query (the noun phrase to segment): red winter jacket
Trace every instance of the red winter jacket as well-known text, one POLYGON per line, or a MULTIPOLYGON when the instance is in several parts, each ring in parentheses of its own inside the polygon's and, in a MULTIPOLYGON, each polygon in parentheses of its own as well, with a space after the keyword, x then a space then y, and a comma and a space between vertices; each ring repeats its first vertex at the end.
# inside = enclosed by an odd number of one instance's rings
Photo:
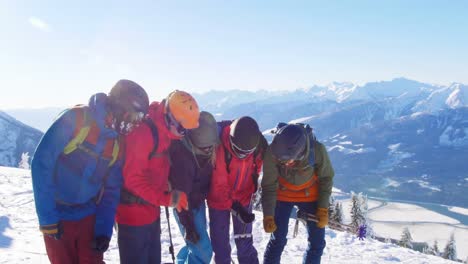
POLYGON ((149 160, 148 157, 153 148, 153 139, 152 132, 149 126, 143 123, 132 131, 126 138, 127 144, 125 162, 123 169, 123 173, 124 183, 123 188, 149 202, 152 205, 132 204, 128 205, 120 204, 117 209, 116 219, 117 223, 136 226, 145 225, 151 223, 160 218, 160 205, 168 206, 170 202, 170 195, 168 192, 168 180, 170 164, 169 158, 167 151, 172 139, 179 139, 171 133, 166 126, 164 118, 164 103, 153 102, 150 106, 148 115, 157 127, 159 139, 157 153, 154 157, 149 160))
MULTIPOLYGON (((207 201, 210 208, 221 210, 226 210, 231 208, 233 201, 239 201, 243 206, 247 206, 251 199, 251 195, 256 191, 252 176, 254 168, 254 155, 252 154, 244 159, 239 159, 232 151, 229 140, 230 126, 226 126, 223 130, 221 136, 221 143, 216 150, 216 162, 212 177, 210 189, 207 201), (225 159, 225 147, 231 154, 232 158, 229 165, 230 172, 228 175, 225 159)), ((261 170, 263 162, 261 156, 263 155, 257 155, 257 173, 259 174, 261 170)))

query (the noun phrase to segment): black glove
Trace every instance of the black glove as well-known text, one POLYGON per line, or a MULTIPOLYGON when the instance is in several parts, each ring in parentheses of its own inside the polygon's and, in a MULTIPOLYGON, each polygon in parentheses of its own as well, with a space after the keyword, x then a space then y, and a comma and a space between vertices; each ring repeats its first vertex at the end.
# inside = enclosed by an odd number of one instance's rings
POLYGON ((255 214, 251 213, 249 213, 245 207, 243 207, 241 203, 237 201, 233 202, 233 203, 231 207, 231 213, 235 216, 242 222, 245 224, 247 224, 252 223, 255 219, 255 214))
POLYGON ((91 248, 96 251, 101 253, 105 252, 108 248, 109 246, 110 238, 106 236, 99 236, 95 238, 94 238, 93 242, 92 240, 91 248))
POLYGON ((181 223, 185 229, 185 239, 195 244, 199 241, 200 237, 198 233, 196 231, 193 215, 191 211, 185 210, 184 211, 178 212, 177 212, 179 219, 181 223))
POLYGON ((60 221, 58 223, 54 224, 40 226, 40 231, 45 235, 55 239, 58 240, 60 239, 63 233, 63 229, 62 224, 60 221))
POLYGON ((189 228, 191 229, 186 229, 185 235, 185 239, 188 241, 193 242, 191 243, 196 244, 200 239, 200 237, 196 230, 189 228))

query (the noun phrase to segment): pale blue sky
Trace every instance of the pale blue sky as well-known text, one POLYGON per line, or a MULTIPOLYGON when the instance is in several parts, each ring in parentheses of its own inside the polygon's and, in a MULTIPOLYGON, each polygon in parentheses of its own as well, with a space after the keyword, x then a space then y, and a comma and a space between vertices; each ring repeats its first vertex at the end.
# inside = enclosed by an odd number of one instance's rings
POLYGON ((180 1, 84 1, 45 0, 41 1, 0 0, 0 73, 2 77, 0 109, 23 107, 62 106, 86 102, 90 95, 98 91, 107 92, 118 79, 127 78, 136 81, 146 88, 152 100, 158 100, 174 89, 193 91, 206 91, 212 89, 280 90, 304 88, 317 84, 321 85, 336 81, 349 81, 361 84, 370 81, 387 80, 402 76, 424 82, 447 84, 454 82, 468 83, 468 1, 371 0, 367 1, 240 1, 198 1, 194 0, 180 1))

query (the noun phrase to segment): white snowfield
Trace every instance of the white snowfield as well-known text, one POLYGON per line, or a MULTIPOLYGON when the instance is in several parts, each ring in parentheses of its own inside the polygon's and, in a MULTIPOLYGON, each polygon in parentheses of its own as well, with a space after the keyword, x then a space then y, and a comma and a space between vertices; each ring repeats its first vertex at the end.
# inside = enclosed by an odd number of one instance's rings
MULTIPOLYGON (((0 263, 33 263, 37 264, 48 263, 42 236, 38 229, 38 224, 33 197, 30 170, 0 167, 0 263)), ((430 264, 455 263, 438 257, 427 255, 411 250, 369 239, 362 241, 353 235, 326 229, 326 236, 327 247, 322 258, 322 263, 329 264, 350 264, 373 263, 377 264, 394 263, 430 264)), ((295 221, 291 219, 288 244, 283 252, 282 263, 301 263, 302 256, 307 246, 306 237, 306 228, 300 224, 298 237, 292 238, 293 229, 295 221)), ((262 262, 263 254, 270 235, 263 232, 261 212, 256 212, 256 220, 254 224, 254 243, 259 253, 260 262, 262 262)), ((162 238, 161 236, 163 262, 170 262, 171 260, 168 250, 169 242, 166 218, 162 217, 162 238)), ((105 262, 110 263, 119 263, 116 235, 113 236, 110 248, 105 254, 105 262)), ((175 224, 174 218, 171 218, 171 228, 176 253, 184 243, 175 224)), ((233 239, 231 242, 233 258, 236 262, 236 252, 233 239)), ((445 246, 439 242, 440 247, 445 246)))
MULTIPOLYGON (((368 205, 369 211, 368 216, 372 223, 372 226, 377 236, 385 238, 400 239, 404 228, 408 227, 414 241, 417 242, 426 242, 432 247, 436 239, 440 250, 443 250, 452 232, 455 234, 456 245, 457 249, 457 258, 464 260, 468 255, 468 226, 462 224, 458 221, 454 219, 436 212, 432 211, 417 205, 393 202, 383 202, 369 199, 368 205)), ((350 199, 341 201, 346 214, 344 218, 348 223, 350 220, 349 209, 351 206, 350 199)), ((467 209, 459 207, 450 207, 454 211, 461 214, 468 211, 467 209)))

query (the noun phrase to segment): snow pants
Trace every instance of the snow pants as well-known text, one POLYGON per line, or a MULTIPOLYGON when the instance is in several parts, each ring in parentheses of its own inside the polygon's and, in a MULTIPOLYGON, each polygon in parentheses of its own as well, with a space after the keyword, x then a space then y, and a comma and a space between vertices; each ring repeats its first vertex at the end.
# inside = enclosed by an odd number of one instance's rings
MULTIPOLYGON (((210 235, 214 253, 214 257, 216 264, 231 264, 231 250, 229 233, 230 225, 230 217, 231 215, 230 210, 218 210, 211 208, 209 209, 210 223, 210 235)), ((239 264, 258 264, 259 262, 257 252, 253 245, 252 230, 252 223, 248 224, 245 224, 240 221, 234 216, 232 216, 234 235, 234 240, 236 245, 239 264)))
MULTIPOLYGON (((192 209, 191 211, 194 217, 194 222, 196 231, 200 237, 199 241, 195 244, 190 241, 185 240, 186 244, 178 253, 176 263, 179 264, 201 264, 210 263, 212 256, 213 252, 211 242, 207 230, 206 211, 206 207, 204 203, 198 208, 192 209)), ((185 228, 181 223, 174 208, 174 215, 176 219, 177 223, 182 234, 185 238, 185 228)))
MULTIPOLYGON (((281 255, 283 250, 287 243, 287 237, 290 216, 294 206, 296 205, 299 209, 309 213, 315 214, 317 209, 317 202, 289 202, 277 201, 275 212, 275 222, 277 226, 277 230, 271 235, 264 254, 264 263, 273 264, 279 264, 281 261, 281 255)), ((315 222, 310 221, 307 223, 308 239, 308 246, 303 259, 303 264, 319 264, 326 244, 325 239, 325 229, 317 227, 315 222)))
POLYGON ((62 221, 63 233, 60 239, 58 240, 48 236, 44 235, 44 239, 47 253, 49 259, 52 264, 70 263, 71 264, 99 264, 104 263, 103 258, 103 254, 92 250, 91 246, 94 236, 95 215, 90 215, 80 220, 74 221, 62 221))
POLYGON ((141 226, 133 226, 121 224, 118 225, 118 241, 120 260, 121 264, 161 264, 161 243, 160 239, 161 233, 160 218, 154 222, 150 224, 141 226))

